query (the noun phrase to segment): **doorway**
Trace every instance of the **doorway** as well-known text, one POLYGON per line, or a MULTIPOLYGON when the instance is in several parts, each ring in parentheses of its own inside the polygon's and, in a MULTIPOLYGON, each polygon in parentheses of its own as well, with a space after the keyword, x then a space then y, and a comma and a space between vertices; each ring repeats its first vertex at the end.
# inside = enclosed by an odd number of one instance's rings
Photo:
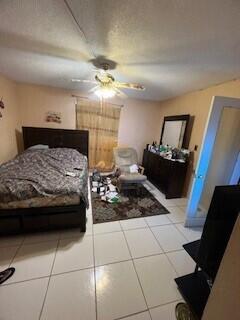
POLYGON ((239 161, 240 139, 240 99, 221 97, 213 97, 206 126, 202 145, 196 170, 194 177, 187 209, 187 217, 185 222, 185 226, 201 226, 204 224, 206 216, 211 200, 214 189, 216 185, 224 185, 237 183, 239 180, 239 161))

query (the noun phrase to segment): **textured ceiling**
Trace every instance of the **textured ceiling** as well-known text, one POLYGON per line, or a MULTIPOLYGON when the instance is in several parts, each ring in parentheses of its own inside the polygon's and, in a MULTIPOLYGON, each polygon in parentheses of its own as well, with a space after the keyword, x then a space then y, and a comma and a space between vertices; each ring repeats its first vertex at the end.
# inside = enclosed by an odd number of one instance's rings
POLYGON ((144 99, 161 100, 176 96, 184 93, 236 78, 240 76, 240 0, 77 0, 68 0, 68 3, 87 38, 87 42, 68 10, 64 0, 0 0, 0 72, 17 81, 48 85, 70 89, 77 89, 86 90, 92 88, 88 84, 70 83, 72 78, 90 79, 94 77, 93 67, 90 60, 98 56, 104 56, 117 62, 117 67, 112 72, 117 80, 142 83, 147 89, 143 92, 124 90, 130 96, 144 99))

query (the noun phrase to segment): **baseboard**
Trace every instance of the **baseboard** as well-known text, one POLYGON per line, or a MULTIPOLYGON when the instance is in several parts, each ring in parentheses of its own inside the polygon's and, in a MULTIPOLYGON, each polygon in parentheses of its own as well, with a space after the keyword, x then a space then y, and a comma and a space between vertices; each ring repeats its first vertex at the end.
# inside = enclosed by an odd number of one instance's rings
POLYGON ((187 219, 185 221, 184 226, 187 227, 200 227, 204 226, 204 225, 206 218, 207 217, 199 217, 191 218, 187 217, 187 219))
POLYGON ((206 211, 206 207, 205 209, 200 203, 198 206, 197 213, 197 217, 200 218, 201 216, 201 218, 206 216, 208 211, 207 209, 206 211))

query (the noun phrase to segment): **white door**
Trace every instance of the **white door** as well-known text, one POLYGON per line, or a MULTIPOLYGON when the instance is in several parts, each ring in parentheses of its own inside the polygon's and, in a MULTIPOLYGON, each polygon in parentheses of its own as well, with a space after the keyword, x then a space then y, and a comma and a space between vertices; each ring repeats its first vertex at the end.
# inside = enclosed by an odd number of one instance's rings
POLYGON ((187 209, 187 215, 185 223, 185 226, 195 226, 202 225, 203 221, 202 219, 197 217, 197 214, 203 190, 205 180, 208 170, 211 159, 212 154, 217 133, 223 110, 225 107, 240 108, 240 99, 215 96, 212 100, 207 122, 206 125, 203 140, 195 173, 193 181, 189 199, 187 209))

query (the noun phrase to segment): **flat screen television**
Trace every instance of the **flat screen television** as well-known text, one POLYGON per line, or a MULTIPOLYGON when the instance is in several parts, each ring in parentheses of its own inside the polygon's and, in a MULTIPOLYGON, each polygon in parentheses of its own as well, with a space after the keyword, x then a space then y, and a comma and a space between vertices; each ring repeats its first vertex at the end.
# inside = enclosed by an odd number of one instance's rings
POLYGON ((203 231, 198 252, 198 266, 214 281, 228 242, 238 215, 240 211, 240 185, 230 185, 226 186, 216 186, 214 192, 209 209, 203 231))

